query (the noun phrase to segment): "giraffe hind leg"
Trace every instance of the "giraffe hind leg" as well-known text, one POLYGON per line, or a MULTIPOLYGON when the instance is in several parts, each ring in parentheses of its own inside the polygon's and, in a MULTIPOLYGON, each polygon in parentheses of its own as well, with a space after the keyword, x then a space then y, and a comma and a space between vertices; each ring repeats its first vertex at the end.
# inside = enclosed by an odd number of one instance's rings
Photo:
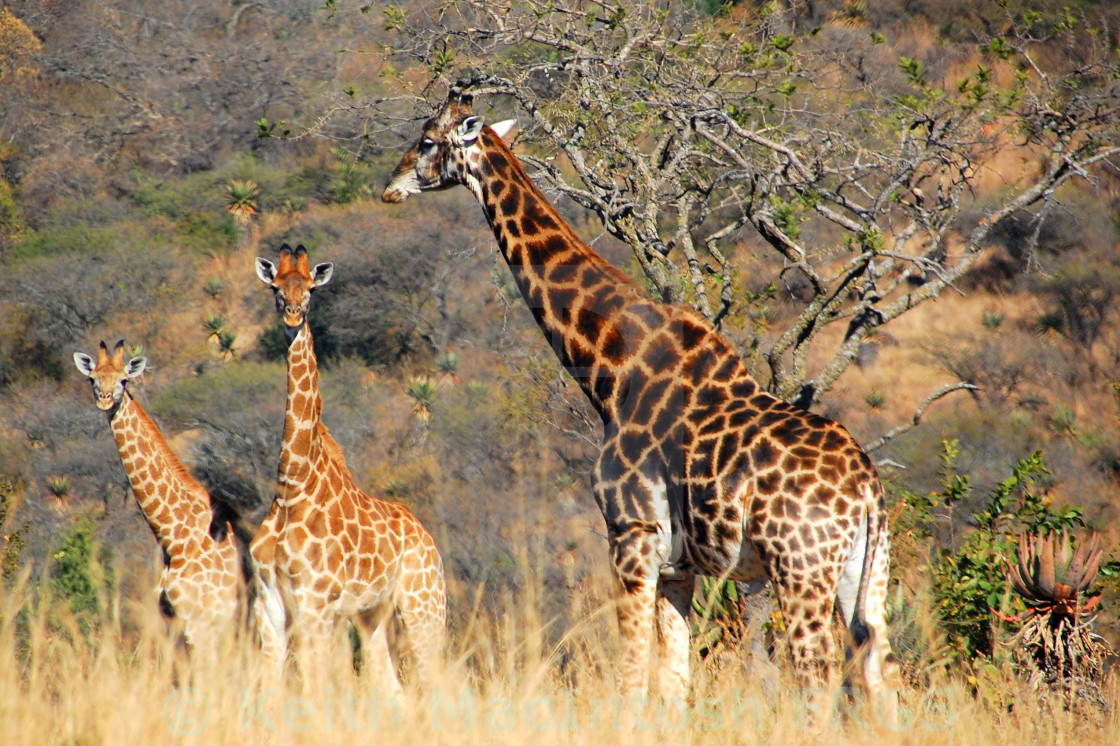
POLYGON ((404 692, 396 671, 396 662, 391 655, 388 640, 388 629, 390 620, 386 614, 380 611, 371 611, 360 615, 353 621, 359 633, 361 657, 361 676, 363 681, 374 687, 382 698, 397 698, 404 692))
POLYGON ((428 534, 419 528, 422 533, 413 545, 404 561, 397 598, 396 612, 400 623, 400 650, 406 651, 414 669, 417 682, 423 687, 431 687, 442 670, 443 648, 446 631, 446 591, 442 562, 434 542, 428 534))

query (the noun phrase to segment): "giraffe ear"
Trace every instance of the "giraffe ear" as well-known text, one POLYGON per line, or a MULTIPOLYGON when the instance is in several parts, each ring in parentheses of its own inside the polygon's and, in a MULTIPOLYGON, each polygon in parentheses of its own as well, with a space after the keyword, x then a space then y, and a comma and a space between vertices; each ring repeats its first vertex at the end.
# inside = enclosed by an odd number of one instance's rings
POLYGON ((141 375, 146 368, 146 357, 133 357, 128 363, 125 368, 126 375, 129 379, 133 379, 141 375))
POLYGON ((508 119, 496 123, 490 126, 499 137, 508 142, 507 137, 508 133, 517 125, 517 119, 508 119))
POLYGON ((484 125, 482 117, 473 115, 466 118, 459 126, 458 131, 459 139, 463 146, 468 146, 474 143, 477 139, 484 125))
POLYGON ((77 368, 84 376, 89 377, 92 373, 95 367, 93 359, 87 354, 79 352, 75 352, 73 355, 73 359, 77 368))
POLYGON ((275 265, 267 259, 258 256, 255 261, 255 267, 257 275, 264 283, 271 285, 275 278, 277 273, 275 265))
POLYGON ((316 265, 312 271, 312 279, 315 286, 318 287, 326 284, 331 278, 333 274, 333 263, 321 263, 316 265))

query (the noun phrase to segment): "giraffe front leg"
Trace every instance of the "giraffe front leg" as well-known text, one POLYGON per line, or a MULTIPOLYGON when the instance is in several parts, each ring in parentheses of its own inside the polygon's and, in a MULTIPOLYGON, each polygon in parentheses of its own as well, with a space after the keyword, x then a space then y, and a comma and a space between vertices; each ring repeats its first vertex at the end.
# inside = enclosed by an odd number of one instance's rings
POLYGON ((691 608, 695 577, 691 572, 668 577, 661 577, 658 584, 656 603, 656 629, 659 654, 658 673, 659 694, 664 697, 682 699, 688 695, 690 679, 690 633, 688 625, 688 618, 691 608))
POLYGON ((616 582, 619 656, 618 665, 618 686, 625 699, 639 701, 646 697, 650 675, 650 658, 657 590, 657 579, 627 571, 619 564, 619 560, 626 561, 620 554, 629 553, 615 550, 613 556, 616 582))
POLYGON ((656 620, 658 580, 657 575, 643 559, 654 551, 658 537, 636 532, 611 540, 612 563, 616 580, 616 605, 620 643, 620 657, 618 673, 621 692, 628 701, 642 701, 647 696, 653 633, 656 620))
POLYGON ((251 592, 252 598, 250 618, 250 625, 257 637, 263 656, 267 673, 278 681, 282 677, 288 652, 287 629, 287 613, 277 582, 275 566, 277 538, 279 532, 277 508, 275 502, 252 542, 249 549, 253 570, 251 580, 251 592))
MULTIPOLYGON (((630 460, 628 448, 617 433, 605 442, 596 465, 593 480, 595 496, 606 522, 611 560, 616 582, 616 605, 620 641, 619 682, 623 696, 632 701, 642 701, 647 696, 653 635, 658 622, 658 594, 661 571, 668 566, 671 558, 673 539, 666 485, 658 462, 652 458, 637 462, 630 460)), ((666 630, 674 641, 680 637, 684 617, 675 609, 665 615, 666 630)), ((679 680, 681 671, 678 660, 674 676, 679 680)), ((684 663, 684 674, 687 679, 687 657, 684 663)))

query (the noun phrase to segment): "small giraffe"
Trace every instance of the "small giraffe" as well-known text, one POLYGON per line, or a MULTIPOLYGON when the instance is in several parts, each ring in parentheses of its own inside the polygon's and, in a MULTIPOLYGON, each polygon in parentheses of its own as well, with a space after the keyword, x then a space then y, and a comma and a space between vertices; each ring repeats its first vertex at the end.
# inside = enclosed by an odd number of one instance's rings
POLYGON ((164 567, 158 586, 160 607, 166 616, 183 619, 185 639, 194 651, 211 647, 236 615, 243 581, 242 568, 231 525, 218 525, 209 493, 190 475, 151 418, 126 388, 127 383, 144 372, 147 362, 145 357, 135 357, 124 363, 124 340, 117 342, 111 357, 104 342, 100 343, 97 360, 79 351, 72 356, 79 371, 90 379, 99 408, 107 413, 111 429, 136 499, 163 551, 164 567))
POLYGON ((250 547, 257 573, 254 612, 264 651, 278 671, 286 658, 288 626, 308 649, 301 652, 301 662, 319 660, 339 622, 350 619, 362 635, 363 671, 383 693, 394 697, 403 691, 388 649, 387 618, 395 613, 401 622, 403 638, 421 684, 429 684, 438 669, 445 630, 446 600, 442 560, 432 537, 406 507, 365 494, 355 485, 340 448, 322 423, 317 364, 307 315, 313 290, 329 281, 334 267, 329 262, 310 267, 306 250, 301 244, 293 252, 287 244, 281 246, 279 268, 265 258, 256 258, 257 276, 272 288, 288 341, 288 393, 276 499, 250 547))
POLYGON ((502 139, 513 121, 488 126, 470 110, 472 97, 453 88, 441 111, 425 123, 420 140, 403 156, 382 196, 385 202, 401 202, 413 194, 463 184, 477 197, 530 311, 565 368, 572 374, 602 419, 605 438, 592 475, 594 495, 604 516, 618 594, 617 607, 621 645, 620 678, 626 695, 645 696, 654 630, 659 648, 658 682, 663 695, 682 696, 688 689, 689 673, 687 616, 697 574, 736 579, 760 588, 768 577, 776 589, 796 670, 804 687, 835 686, 836 656, 830 623, 835 603, 860 654, 864 686, 870 697, 879 697, 897 677, 885 621, 889 541, 882 487, 872 463, 846 430, 837 423, 789 405, 760 388, 734 351, 696 311, 651 301, 636 284, 583 243, 548 202, 502 139))

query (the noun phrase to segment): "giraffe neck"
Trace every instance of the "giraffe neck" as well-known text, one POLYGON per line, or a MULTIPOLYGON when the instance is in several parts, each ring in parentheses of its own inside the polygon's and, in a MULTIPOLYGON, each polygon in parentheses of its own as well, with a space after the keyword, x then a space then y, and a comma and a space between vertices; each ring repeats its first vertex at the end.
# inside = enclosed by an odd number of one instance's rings
POLYGON ((282 490, 281 498, 290 502, 315 492, 314 485, 318 472, 315 466, 325 455, 320 417, 322 408, 316 360, 310 326, 305 322, 288 347, 288 385, 286 411, 278 479, 282 490))
POLYGON ((161 432, 138 402, 126 391, 111 419, 111 428, 131 486, 143 513, 162 548, 169 557, 179 556, 189 543, 208 539, 213 512, 208 493, 189 473, 167 443, 161 432))
POLYGON ((622 309, 640 309, 647 316, 664 317, 664 309, 647 298, 633 281, 581 241, 541 192, 500 137, 487 126, 479 136, 479 146, 467 168, 466 183, 481 204, 504 257, 532 314, 563 365, 568 369, 606 422, 617 412, 618 399, 626 393, 617 387, 618 373, 628 367, 643 329, 621 318, 622 309))

